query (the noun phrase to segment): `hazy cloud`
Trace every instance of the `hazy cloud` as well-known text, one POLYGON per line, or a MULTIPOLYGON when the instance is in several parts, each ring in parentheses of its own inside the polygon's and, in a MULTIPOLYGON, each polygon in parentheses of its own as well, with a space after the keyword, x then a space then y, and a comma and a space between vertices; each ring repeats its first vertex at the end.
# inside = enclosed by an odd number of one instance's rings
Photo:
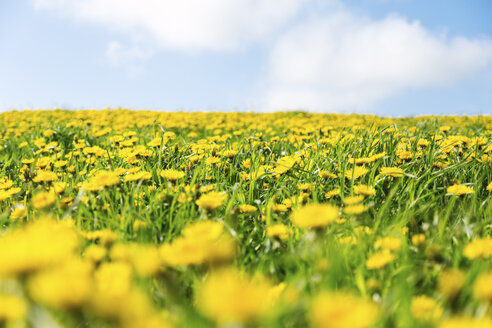
POLYGON ((447 85, 470 76, 491 63, 492 55, 492 42, 488 40, 472 40, 460 37, 448 38, 433 33, 422 27, 418 21, 410 22, 404 18, 392 15, 383 20, 375 21, 363 17, 359 17, 345 10, 339 10, 333 13, 314 17, 288 30, 277 41, 270 53, 268 75, 263 83, 266 91, 263 101, 263 107, 268 110, 303 108, 316 111, 326 110, 339 111, 365 110, 378 101, 391 96, 405 88, 437 86, 447 85))
POLYGON ((297 14, 304 0, 278 0, 274 1, 254 0, 186 0, 182 1, 166 0, 33 0, 36 7, 40 9, 51 9, 62 15, 79 21, 97 23, 114 31, 133 34, 145 34, 161 48, 185 51, 232 51, 248 45, 252 42, 264 40, 272 35, 290 19, 297 14))

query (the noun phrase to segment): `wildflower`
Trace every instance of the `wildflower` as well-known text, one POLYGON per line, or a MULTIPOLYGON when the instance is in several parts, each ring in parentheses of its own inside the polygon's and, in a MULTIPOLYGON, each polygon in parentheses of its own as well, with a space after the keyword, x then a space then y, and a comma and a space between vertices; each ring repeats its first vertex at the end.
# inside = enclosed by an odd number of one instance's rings
POLYGON ((295 157, 291 156, 285 156, 287 157, 282 157, 278 159, 277 164, 276 162, 277 166, 272 170, 277 174, 281 174, 285 173, 291 169, 296 163, 296 161, 295 157))
POLYGON ((253 279, 234 269, 230 268, 212 272, 205 282, 198 287, 196 294, 196 302, 200 311, 208 317, 215 320, 220 323, 229 323, 233 322, 246 323, 250 323, 255 321, 264 315, 272 305, 269 297, 271 293, 271 285, 260 277, 253 279))
POLYGON ((321 228, 334 222, 338 219, 338 208, 328 204, 311 204, 297 209, 292 213, 291 217, 291 221, 297 226, 303 228, 321 228))
POLYGON ((344 213, 352 215, 356 215, 361 214, 367 211, 368 210, 367 206, 366 206, 362 204, 358 204, 354 205, 346 206, 343 210, 344 213))
POLYGON ((95 244, 91 244, 85 249, 84 254, 84 258, 85 258, 95 263, 101 262, 103 260, 107 253, 107 251, 105 247, 95 244))
POLYGON ((372 255, 367 259, 365 263, 367 268, 370 269, 379 269, 383 268, 388 264, 392 262, 395 258, 395 254, 394 256, 389 250, 385 249, 383 251, 376 253, 372 255))
POLYGON ((492 272, 486 272, 488 273, 483 273, 478 276, 473 285, 473 294, 476 299, 485 302, 492 302, 492 272))
POLYGON ((117 174, 111 171, 97 171, 94 175, 89 181, 83 184, 84 189, 91 191, 97 191, 105 187, 119 184, 120 180, 117 174))
POLYGON ((491 182, 487 185, 486 190, 488 191, 492 191, 492 182, 491 182))
POLYGON ((40 219, 20 229, 11 231, 4 236, 0 238, 0 266, 0 276, 7 276, 29 272, 55 264, 62 262, 71 257, 79 245, 79 240, 74 230, 65 223, 60 223, 47 219, 40 219))
POLYGON ((145 181, 150 180, 152 176, 150 172, 144 171, 140 171, 135 173, 126 175, 124 176, 124 180, 125 182, 136 181, 145 181))
POLYGON ((451 270, 446 270, 441 273, 439 277, 438 284, 438 288, 441 294, 447 299, 451 300, 455 298, 462 289, 464 285, 466 276, 463 271, 456 269, 449 269, 451 270))
POLYGON ((404 173, 404 172, 401 168, 395 167, 382 167, 380 171, 380 174, 384 176, 401 177, 403 177, 404 173))
POLYGON ((334 174, 327 171, 319 171, 319 173, 318 173, 321 178, 326 179, 333 179, 337 178, 337 175, 334 174))
POLYGON ((255 206, 247 204, 244 204, 239 206, 239 212, 242 213, 253 213, 257 211, 257 208, 255 206))
POLYGON ((379 248, 386 249, 392 251, 397 251, 400 249, 401 245, 401 240, 400 238, 390 237, 386 237, 382 238, 378 238, 374 244, 374 248, 378 249, 379 248))
POLYGON ((475 191, 471 188, 465 185, 460 185, 456 184, 447 188, 447 192, 448 194, 457 195, 461 195, 475 193, 475 191))
POLYGON ((213 191, 205 194, 202 194, 196 202, 197 205, 202 208, 208 211, 211 211, 217 208, 223 204, 227 197, 227 194, 219 192, 213 191))
POLYGON ((149 143, 148 141, 147 146, 152 147, 157 147, 161 146, 162 142, 162 139, 160 138, 156 138, 152 139, 149 143))
POLYGON ((196 264, 200 264, 206 262, 223 262, 231 259, 235 256, 236 248, 235 243, 231 236, 224 231, 223 223, 215 221, 207 221, 209 220, 187 225, 183 231, 183 237, 177 238, 171 243, 162 245, 160 249, 160 253, 163 260, 166 264, 173 266, 196 264))
POLYGON ((178 180, 184 177, 185 176, 185 172, 172 169, 167 169, 160 172, 160 176, 167 179, 168 180, 173 182, 178 180))
POLYGON ((283 240, 287 240, 289 238, 290 232, 287 226, 283 224, 276 224, 271 226, 267 227, 267 236, 270 237, 275 237, 283 240))
POLYGON ((134 231, 138 231, 145 230, 146 229, 148 225, 147 222, 146 222, 142 220, 138 219, 134 221, 133 225, 133 229, 134 231))
POLYGON ((464 316, 458 317, 452 317, 444 320, 439 324, 438 328, 487 328, 492 327, 492 320, 486 317, 481 319, 477 319, 472 317, 464 316))
POLYGON ((433 299, 429 297, 424 295, 420 295, 412 298, 411 306, 411 310, 412 316, 416 319, 421 322, 433 322, 437 321, 442 317, 443 311, 442 307, 433 299))
POLYGON ((336 188, 338 189, 334 189, 330 191, 329 191, 325 194, 325 198, 328 199, 332 198, 332 197, 340 194, 340 189, 336 188))
POLYGON ((343 203, 347 205, 354 205, 359 203, 363 201, 364 200, 364 196, 348 196, 343 199, 343 203))
POLYGON ((486 237, 488 238, 480 238, 473 241, 467 244, 464 249, 463 253, 468 259, 472 260, 480 258, 484 259, 489 258, 492 254, 492 238, 486 237))
POLYGON ((286 212, 288 211, 288 207, 284 204, 273 204, 272 206, 272 210, 275 212, 286 212))
POLYGON ((376 190, 373 188, 369 186, 365 185, 356 185, 358 186, 354 186, 354 192, 355 194, 359 194, 367 196, 372 196, 376 195, 376 190))
POLYGON ((212 165, 216 164, 220 162, 220 158, 219 157, 211 156, 206 158, 205 163, 208 165, 212 165))
POLYGON ((17 297, 13 296, 0 294, 0 323, 11 322, 17 320, 23 319, 26 314, 26 303, 21 299, 17 297))
POLYGON ((24 205, 20 204, 17 204, 13 209, 10 214, 10 219, 15 220, 19 219, 26 216, 27 215, 27 211, 24 205))
POLYGON ((425 234, 415 234, 417 235, 413 235, 411 241, 414 246, 418 246, 422 245, 425 241, 426 237, 425 238, 425 234))
POLYGON ((158 248, 154 246, 135 243, 131 243, 127 244, 117 244, 113 245, 110 252, 110 256, 113 261, 118 261, 125 262, 131 265, 135 272, 138 276, 147 277, 154 275, 160 270, 162 262, 158 248))
POLYGON ((54 192, 38 192, 37 194, 33 196, 32 200, 32 204, 35 209, 43 209, 50 206, 54 204, 56 199, 56 196, 54 192))
POLYGON ((347 245, 348 244, 353 245, 357 244, 357 238, 354 236, 346 236, 348 237, 343 237, 338 239, 338 242, 343 245, 347 245))
POLYGON ((37 183, 44 182, 50 182, 58 179, 58 175, 55 173, 51 171, 47 171, 41 170, 43 171, 38 171, 36 176, 33 179, 33 181, 37 183))
POLYGON ((67 184, 68 183, 60 181, 58 182, 53 182, 53 187, 49 189, 51 190, 57 194, 61 194, 66 188, 67 184))
POLYGON ((56 161, 54 164, 55 169, 56 168, 60 168, 66 166, 68 162, 69 161, 63 160, 58 160, 60 161, 56 161))
POLYGON ((353 178, 354 180, 366 174, 366 173, 370 171, 366 168, 362 166, 357 166, 357 165, 352 168, 353 169, 348 168, 345 172, 345 176, 347 179, 351 179, 353 178))
POLYGON ((36 274, 29 279, 28 284, 28 289, 30 294, 37 302, 57 308, 64 308, 71 309, 80 307, 88 301, 92 291, 92 263, 78 259, 74 259, 67 262, 61 265, 36 274))
POLYGON ((3 201, 10 198, 11 197, 15 194, 21 191, 21 189, 19 188, 12 188, 10 189, 4 190, 0 190, 0 201, 3 201))
POLYGON ((373 233, 373 231, 370 227, 366 226, 359 226, 354 228, 354 231, 358 237, 360 237, 364 235, 369 235, 373 233))
POLYGON ((121 311, 132 310, 126 306, 127 302, 132 295, 132 270, 129 264, 122 262, 113 262, 109 263, 103 263, 95 273, 95 284, 91 299, 91 307, 94 312, 100 316, 108 318, 117 318, 121 315, 125 314, 121 311))
POLYGON ((98 241, 102 244, 107 245, 109 245, 115 242, 118 238, 118 234, 115 232, 111 230, 107 229, 103 229, 101 230, 85 231, 81 232, 82 236, 89 241, 98 241))
POLYGON ((200 193, 206 193, 210 191, 214 190, 214 186, 212 185, 207 185, 205 186, 204 186, 199 189, 200 193))
POLYGON ((343 292, 327 293, 326 292, 315 297, 312 303, 309 317, 313 327, 318 328, 363 328, 371 326, 375 323, 378 318, 380 312, 376 304, 362 298, 343 292))

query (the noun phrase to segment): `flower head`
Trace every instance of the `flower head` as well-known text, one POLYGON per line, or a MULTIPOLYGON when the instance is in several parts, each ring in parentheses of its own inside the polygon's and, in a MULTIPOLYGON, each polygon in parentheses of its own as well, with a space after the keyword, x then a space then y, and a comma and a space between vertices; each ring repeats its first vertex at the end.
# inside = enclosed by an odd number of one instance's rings
POLYGON ((293 212, 291 216, 291 220, 293 224, 301 228, 320 228, 330 224, 337 220, 339 215, 339 211, 337 207, 327 204, 311 204, 297 209, 293 212))

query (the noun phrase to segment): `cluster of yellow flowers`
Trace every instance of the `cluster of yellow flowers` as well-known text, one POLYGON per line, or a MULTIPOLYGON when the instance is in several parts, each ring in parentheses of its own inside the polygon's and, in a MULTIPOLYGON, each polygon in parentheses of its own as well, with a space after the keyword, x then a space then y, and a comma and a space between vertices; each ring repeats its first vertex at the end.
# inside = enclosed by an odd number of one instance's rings
POLYGON ((492 117, 428 117, 393 119, 364 115, 330 115, 298 113, 195 113, 116 110, 91 111, 51 111, 0 113, 0 325, 23 326, 42 315, 62 326, 154 327, 191 326, 249 326, 376 327, 398 326, 453 327, 492 327, 492 277, 492 117))

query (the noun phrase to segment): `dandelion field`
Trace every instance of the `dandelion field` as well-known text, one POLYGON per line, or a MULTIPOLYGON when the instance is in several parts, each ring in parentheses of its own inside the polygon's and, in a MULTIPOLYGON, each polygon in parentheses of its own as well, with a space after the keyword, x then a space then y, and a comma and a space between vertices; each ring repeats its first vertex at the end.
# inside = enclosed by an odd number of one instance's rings
POLYGON ((298 112, 264 114, 236 113, 193 113, 116 110, 94 111, 71 111, 55 110, 0 113, 0 326, 15 327, 405 327, 492 327, 492 116, 461 117, 457 116, 390 119, 366 115, 309 114, 298 112))

